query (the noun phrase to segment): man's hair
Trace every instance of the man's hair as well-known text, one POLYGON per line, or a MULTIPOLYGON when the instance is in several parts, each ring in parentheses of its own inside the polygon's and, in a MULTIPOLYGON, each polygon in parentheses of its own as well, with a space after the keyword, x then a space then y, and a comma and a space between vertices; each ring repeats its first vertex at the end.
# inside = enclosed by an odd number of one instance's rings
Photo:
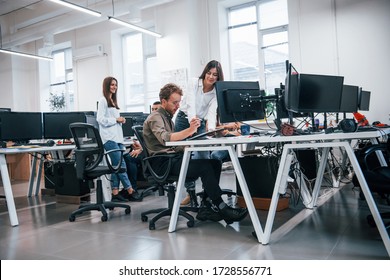
POLYGON ((162 103, 160 101, 156 101, 151 105, 160 105, 162 103))
POLYGON ((172 83, 168 83, 160 89, 159 97, 161 102, 163 99, 168 100, 173 93, 176 93, 182 96, 183 94, 182 89, 178 86, 177 85, 172 83))

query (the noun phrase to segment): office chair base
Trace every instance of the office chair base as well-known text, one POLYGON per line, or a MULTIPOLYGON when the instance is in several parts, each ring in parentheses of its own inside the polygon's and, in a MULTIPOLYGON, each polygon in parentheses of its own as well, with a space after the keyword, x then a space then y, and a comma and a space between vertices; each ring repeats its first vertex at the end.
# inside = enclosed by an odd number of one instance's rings
POLYGON ((69 222, 74 222, 76 218, 76 214, 77 215, 81 214, 87 211, 91 211, 96 210, 101 212, 102 214, 101 221, 104 222, 108 220, 108 214, 106 210, 107 209, 112 210, 117 207, 125 208, 125 214, 127 215, 131 213, 131 209, 129 205, 110 202, 107 201, 100 204, 97 204, 83 205, 78 208, 80 209, 73 211, 69 217, 69 222))
MULTIPOLYGON (((173 209, 167 208, 162 208, 158 209, 155 209, 145 212, 141 214, 141 219, 143 222, 147 222, 148 220, 147 214, 155 213, 159 213, 157 215, 152 218, 149 222, 149 230, 155 230, 155 225, 156 221, 163 217, 167 216, 171 216, 172 210, 173 209)), ((178 214, 188 219, 187 224, 187 225, 190 229, 192 227, 196 224, 195 223, 194 217, 184 211, 185 210, 180 209, 178 214)))
POLYGON ((70 222, 74 222, 76 218, 76 215, 80 214, 84 213, 83 212, 96 210, 101 212, 102 214, 101 221, 104 222, 108 220, 108 215, 106 209, 113 210, 113 209, 118 207, 123 208, 125 208, 125 215, 130 214, 131 210, 130 206, 126 204, 123 204, 115 202, 107 201, 103 201, 102 181, 101 180, 97 180, 96 199, 97 202, 93 204, 81 205, 80 204, 79 209, 78 209, 74 211, 70 214, 69 219, 70 222))

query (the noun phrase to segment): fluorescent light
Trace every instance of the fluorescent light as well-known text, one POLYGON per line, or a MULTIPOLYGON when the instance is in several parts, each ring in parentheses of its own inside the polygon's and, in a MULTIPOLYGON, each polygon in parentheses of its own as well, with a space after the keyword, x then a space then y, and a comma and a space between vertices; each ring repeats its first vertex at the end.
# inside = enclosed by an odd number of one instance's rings
POLYGON ((89 14, 94 16, 99 17, 101 16, 101 13, 90 9, 88 8, 83 7, 76 4, 71 3, 67 1, 57 0, 50 0, 50 1, 67 7, 73 9, 89 14))
POLYGON ((13 55, 17 55, 19 56, 31 58, 44 60, 51 61, 54 59, 50 57, 36 55, 30 54, 25 53, 16 51, 1 49, 0 47, 0 53, 4 53, 13 55))
POLYGON ((161 38, 163 36, 160 34, 146 29, 129 23, 118 19, 113 17, 110 17, 109 15, 108 19, 113 22, 121 25, 132 29, 135 30, 139 31, 143 33, 151 35, 155 37, 161 38))

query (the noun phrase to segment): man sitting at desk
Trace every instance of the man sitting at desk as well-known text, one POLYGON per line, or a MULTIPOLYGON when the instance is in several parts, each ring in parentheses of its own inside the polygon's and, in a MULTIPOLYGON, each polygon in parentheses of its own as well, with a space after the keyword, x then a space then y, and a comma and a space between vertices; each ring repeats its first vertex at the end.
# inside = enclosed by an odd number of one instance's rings
MULTIPOLYGON (((161 107, 156 111, 149 115, 144 123, 143 128, 144 139, 149 153, 152 155, 166 153, 183 153, 184 146, 169 147, 164 144, 170 141, 179 141, 187 138, 195 133, 200 125, 200 121, 197 117, 190 120, 190 127, 178 132, 174 132, 174 125, 172 119, 173 116, 178 109, 183 94, 181 88, 171 83, 164 86, 160 91, 159 95, 161 103, 161 107)), ((244 219, 248 212, 246 208, 233 208, 229 206, 222 200, 221 195, 222 194, 219 182, 221 171, 221 164, 218 160, 208 159, 190 159, 187 174, 187 176, 193 178, 200 177, 202 182, 205 193, 208 197, 204 206, 200 208, 196 218, 200 220, 206 220, 219 221, 224 219, 227 224, 244 219)), ((162 158, 157 158, 152 164, 155 169, 163 172, 167 167, 168 159, 162 158)), ((179 175, 183 157, 178 157, 177 160, 173 161, 171 171, 172 175, 179 175)))

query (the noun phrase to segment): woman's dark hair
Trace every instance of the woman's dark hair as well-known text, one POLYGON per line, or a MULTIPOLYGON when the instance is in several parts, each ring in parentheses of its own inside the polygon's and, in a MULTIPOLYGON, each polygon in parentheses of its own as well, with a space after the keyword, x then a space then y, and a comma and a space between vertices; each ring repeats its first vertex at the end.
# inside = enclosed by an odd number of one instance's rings
POLYGON ((120 109, 117 102, 117 90, 114 94, 113 92, 112 96, 110 91, 110 87, 112 80, 116 81, 118 87, 118 82, 116 78, 112 77, 106 77, 103 81, 103 95, 107 101, 108 107, 115 107, 116 109, 120 109), (111 96, 112 97, 110 99, 110 94, 111 96))
POLYGON ((211 60, 213 61, 208 62, 199 78, 200 79, 204 80, 207 72, 209 72, 211 68, 216 68, 218 76, 217 81, 224 81, 224 77, 222 68, 221 64, 217 61, 215 60, 211 60))

